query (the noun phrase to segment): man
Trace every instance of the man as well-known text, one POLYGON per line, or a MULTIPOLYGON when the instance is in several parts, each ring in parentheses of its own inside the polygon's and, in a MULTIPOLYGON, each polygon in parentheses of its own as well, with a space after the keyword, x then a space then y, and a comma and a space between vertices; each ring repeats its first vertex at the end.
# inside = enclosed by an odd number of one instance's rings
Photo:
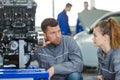
MULTIPOLYGON (((78 17, 76 25, 76 32, 75 30, 76 34, 80 32, 84 31, 84 29, 81 23, 80 24, 80 19, 78 17)), ((88 5, 89 7, 88 2, 85 1, 84 4, 84 10, 81 12, 86 11, 88 11, 88 5)))
POLYGON ((71 10, 72 6, 72 4, 68 3, 67 3, 64 10, 58 14, 57 21, 58 21, 60 26, 61 32, 63 35, 71 35, 72 37, 72 31, 71 33, 70 27, 68 22, 68 18, 67 13, 68 12, 71 10))
POLYGON ((45 42, 43 42, 43 46, 42 47, 37 49, 32 57, 32 60, 36 60, 35 59, 38 61, 40 68, 45 68, 49 73, 49 79, 52 80, 82 80, 82 76, 80 72, 82 72, 83 68, 83 64, 82 57, 80 51, 80 50, 77 44, 73 38, 69 36, 61 35, 61 33, 59 25, 57 21, 58 20, 56 20, 52 18, 48 18, 44 20, 41 25, 41 28, 44 34, 45 42))
POLYGON ((84 4, 84 10, 88 10, 88 6, 89 6, 87 1, 85 1, 84 4))

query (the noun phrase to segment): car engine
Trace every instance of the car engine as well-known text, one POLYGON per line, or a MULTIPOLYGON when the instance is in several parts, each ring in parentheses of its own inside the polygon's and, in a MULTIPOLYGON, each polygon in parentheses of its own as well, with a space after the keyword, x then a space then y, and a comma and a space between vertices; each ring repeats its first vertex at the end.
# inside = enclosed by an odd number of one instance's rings
POLYGON ((1 55, 3 59, 1 60, 3 61, 2 66, 7 66, 11 65, 16 67, 17 68, 25 68, 27 67, 27 63, 30 57, 30 54, 32 54, 33 48, 34 46, 38 44, 38 38, 39 34, 35 31, 35 16, 37 4, 32 0, 0 0, 0 55, 1 55))

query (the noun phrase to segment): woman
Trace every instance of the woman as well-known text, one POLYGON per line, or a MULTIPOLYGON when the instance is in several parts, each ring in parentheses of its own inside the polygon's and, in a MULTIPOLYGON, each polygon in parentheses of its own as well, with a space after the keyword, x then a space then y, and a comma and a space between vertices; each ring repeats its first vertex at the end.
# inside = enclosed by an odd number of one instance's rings
POLYGON ((107 20, 103 20, 97 23, 93 29, 93 35, 94 33, 93 41, 95 45, 95 46, 99 47, 98 52, 98 59, 99 65, 98 69, 99 75, 95 77, 89 77, 85 79, 88 80, 120 80, 120 26, 118 22, 112 17, 108 18, 107 20))

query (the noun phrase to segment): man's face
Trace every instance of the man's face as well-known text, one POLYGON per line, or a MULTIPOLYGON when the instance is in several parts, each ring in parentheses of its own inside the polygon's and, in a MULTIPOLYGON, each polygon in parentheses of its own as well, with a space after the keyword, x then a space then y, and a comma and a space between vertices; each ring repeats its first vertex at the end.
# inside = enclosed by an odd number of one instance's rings
POLYGON ((73 6, 71 6, 67 8, 67 11, 70 11, 72 7, 73 6))
POLYGON ((59 25, 58 25, 54 27, 48 26, 48 27, 45 33, 44 34, 45 39, 46 39, 51 42, 51 43, 55 45, 59 45, 61 40, 61 33, 59 25))
POLYGON ((84 3, 84 7, 87 11, 88 7, 88 3, 84 3))

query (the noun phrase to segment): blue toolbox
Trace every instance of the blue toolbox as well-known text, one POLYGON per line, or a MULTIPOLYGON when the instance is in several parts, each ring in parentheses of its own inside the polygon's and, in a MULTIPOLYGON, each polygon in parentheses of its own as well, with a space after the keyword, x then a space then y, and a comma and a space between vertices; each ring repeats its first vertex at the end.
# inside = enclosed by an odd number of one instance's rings
POLYGON ((5 79, 18 78, 33 78, 35 80, 42 80, 40 79, 44 80, 48 80, 49 75, 48 72, 45 71, 45 69, 0 69, 0 79, 5 79))

